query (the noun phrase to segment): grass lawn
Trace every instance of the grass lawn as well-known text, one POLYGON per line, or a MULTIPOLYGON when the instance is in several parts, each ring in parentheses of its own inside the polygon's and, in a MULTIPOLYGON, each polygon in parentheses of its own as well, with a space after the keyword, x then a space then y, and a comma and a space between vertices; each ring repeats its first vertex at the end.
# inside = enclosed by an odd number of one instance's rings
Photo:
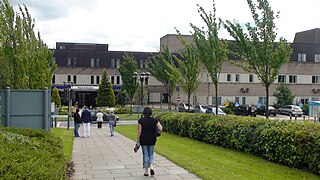
POLYGON ((131 114, 133 115, 127 114, 116 114, 120 119, 121 120, 138 120, 138 114, 131 114))
POLYGON ((60 137, 63 141, 64 149, 64 153, 68 160, 71 160, 72 156, 73 142, 74 137, 73 136, 73 130, 68 130, 64 128, 52 128, 51 131, 55 136, 60 137))
MULTIPOLYGON (((170 160, 186 169, 201 178, 210 180, 213 179, 241 179, 245 180, 252 179, 298 179, 296 180, 305 179, 319 179, 320 177, 308 172, 276 164, 260 158, 248 154, 227 149, 186 138, 163 132, 159 138, 155 150, 156 152, 166 157, 170 160)), ((135 141, 136 141, 137 125, 126 125, 124 126, 117 126, 117 132, 118 132, 135 141)))

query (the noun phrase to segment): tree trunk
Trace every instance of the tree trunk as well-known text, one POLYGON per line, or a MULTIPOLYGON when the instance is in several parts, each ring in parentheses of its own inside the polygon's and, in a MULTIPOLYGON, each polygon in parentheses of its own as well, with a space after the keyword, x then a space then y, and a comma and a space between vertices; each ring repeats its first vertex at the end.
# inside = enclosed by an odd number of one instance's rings
POLYGON ((190 100, 191 94, 192 93, 188 92, 188 112, 190 112, 190 100))
POLYGON ((269 108, 268 110, 269 102, 269 85, 266 85, 266 109, 265 107, 266 111, 266 119, 269 119, 269 108))
POLYGON ((168 100, 168 110, 171 111, 171 101, 172 103, 171 95, 172 94, 168 93, 168 97, 169 95, 168 100))
POLYGON ((216 83, 214 83, 215 87, 215 94, 216 100, 215 98, 216 103, 215 101, 216 105, 216 115, 218 115, 218 88, 217 90, 218 84, 216 83))

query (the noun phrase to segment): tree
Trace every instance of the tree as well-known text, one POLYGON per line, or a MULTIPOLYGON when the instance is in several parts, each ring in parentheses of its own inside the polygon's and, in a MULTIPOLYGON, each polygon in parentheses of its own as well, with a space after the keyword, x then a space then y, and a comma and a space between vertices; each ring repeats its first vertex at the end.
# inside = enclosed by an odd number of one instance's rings
POLYGON ((163 46, 164 51, 154 55, 150 58, 149 57, 149 62, 148 69, 153 76, 160 82, 164 85, 166 89, 166 93, 168 94, 169 98, 169 103, 168 108, 170 112, 171 110, 171 104, 172 100, 171 98, 173 93, 174 93, 177 83, 177 79, 174 67, 174 59, 167 46, 163 46))
POLYGON ((227 41, 223 40, 218 37, 218 31, 220 28, 220 24, 217 23, 215 15, 216 13, 215 4, 213 0, 213 12, 211 12, 208 15, 203 8, 198 5, 198 11, 202 19, 206 25, 206 29, 197 27, 191 23, 191 27, 192 27, 194 31, 193 36, 197 54, 199 58, 202 62, 210 75, 212 81, 215 87, 216 107, 216 114, 218 114, 218 83, 222 65, 225 60, 227 60, 227 51, 228 53, 227 45, 227 41))
POLYGON ((124 107, 126 104, 126 96, 127 98, 125 91, 122 89, 121 89, 118 94, 116 101, 116 102, 120 107, 124 107))
POLYGON ((129 99, 130 107, 130 115, 132 115, 132 107, 134 96, 135 95, 137 91, 139 86, 137 82, 133 79, 133 73, 137 71, 137 65, 134 56, 131 56, 126 53, 125 54, 123 57, 124 61, 122 65, 120 66, 119 71, 120 72, 123 84, 122 83, 122 88, 126 93, 129 99))
POLYGON ((103 106, 114 107, 115 105, 115 97, 114 92, 112 88, 111 83, 109 82, 107 70, 104 70, 102 74, 101 84, 100 82, 99 87, 97 94, 97 103, 99 106, 103 106))
POLYGON ((279 108, 285 105, 293 104, 292 103, 295 96, 287 86, 286 84, 282 83, 276 88, 276 90, 273 95, 274 96, 276 97, 277 101, 275 105, 275 108, 279 108))
POLYGON ((0 88, 9 87, 16 89, 41 89, 47 87, 51 87, 51 82, 54 70, 56 69, 56 65, 51 65, 52 52, 48 48, 43 42, 39 34, 34 33, 34 21, 31 17, 26 6, 21 7, 19 4, 19 12, 14 12, 13 7, 9 4, 8 0, 3 0, 0 4, 0 68, 0 88))
MULTIPOLYGON (((279 42, 275 43, 276 35, 276 27, 274 23, 275 16, 267 0, 257 0, 258 4, 254 4, 251 0, 247 0, 254 22, 254 26, 247 22, 245 25, 247 32, 245 33, 240 24, 236 21, 232 22, 227 20, 224 24, 229 33, 235 40, 232 47, 234 51, 234 56, 240 59, 244 63, 231 62, 251 73, 255 73, 265 88, 266 94, 266 106, 269 106, 269 88, 278 76, 281 65, 287 62, 291 53, 291 49, 290 46, 284 38, 280 38, 279 42)), ((266 111, 266 118, 270 117, 268 111, 266 111)), ((278 18, 278 14, 277 12, 276 18, 278 18)))
MULTIPOLYGON (((181 60, 178 56, 174 56, 176 61, 178 62, 178 66, 176 69, 177 76, 174 76, 178 78, 177 81, 180 86, 182 89, 187 95, 188 100, 188 104, 190 104, 190 100, 191 94, 195 92, 201 82, 199 78, 200 68, 200 61, 197 56, 195 48, 190 44, 189 44, 183 39, 181 35, 178 30, 179 35, 177 37, 181 43, 185 46, 185 51, 179 53, 179 56, 181 56, 181 60)), ((188 111, 190 111, 190 106, 188 106, 188 111)))
POLYGON ((56 107, 59 108, 61 105, 61 100, 58 89, 55 87, 53 90, 52 94, 52 98, 51 101, 54 102, 56 107))

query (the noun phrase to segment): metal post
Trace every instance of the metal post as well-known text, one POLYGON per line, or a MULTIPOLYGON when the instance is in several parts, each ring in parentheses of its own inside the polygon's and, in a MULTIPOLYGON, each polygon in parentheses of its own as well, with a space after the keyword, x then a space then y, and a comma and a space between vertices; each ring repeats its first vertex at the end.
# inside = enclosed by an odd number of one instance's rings
POLYGON ((48 94, 49 91, 47 87, 44 90, 44 128, 46 131, 50 131, 49 122, 49 117, 48 119, 49 113, 49 104, 48 106, 49 102, 48 100, 49 94, 48 96, 49 92, 48 94))
POLYGON ((10 110, 11 104, 11 99, 10 94, 11 92, 10 87, 6 87, 6 105, 5 109, 6 117, 6 127, 10 127, 11 125, 11 118, 10 120, 11 114, 11 108, 10 110))
POLYGON ((71 107, 70 109, 71 105, 70 90, 68 86, 68 94, 69 94, 68 98, 69 96, 68 101, 68 117, 67 128, 69 131, 70 127, 70 111, 71 107))

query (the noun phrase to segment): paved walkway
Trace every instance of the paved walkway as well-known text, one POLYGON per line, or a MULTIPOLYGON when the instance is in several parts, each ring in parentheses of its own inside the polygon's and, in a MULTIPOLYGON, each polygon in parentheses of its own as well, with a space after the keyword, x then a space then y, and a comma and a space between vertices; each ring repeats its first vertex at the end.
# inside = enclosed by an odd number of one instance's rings
MULTIPOLYGON (((180 167, 163 157, 155 153, 155 175, 146 177, 143 176, 144 171, 142 167, 142 153, 140 148, 138 152, 134 154, 133 149, 135 142, 117 133, 111 138, 110 135, 108 126, 104 123, 102 129, 97 129, 96 124, 91 125, 91 138, 75 138, 74 140, 72 158, 74 165, 75 172, 72 179, 75 180, 84 179, 119 180, 136 180, 145 179, 168 180, 179 180, 183 179, 196 180, 200 179, 193 174, 189 173, 184 169, 180 167)), ((82 128, 79 132, 82 133, 82 128)))

